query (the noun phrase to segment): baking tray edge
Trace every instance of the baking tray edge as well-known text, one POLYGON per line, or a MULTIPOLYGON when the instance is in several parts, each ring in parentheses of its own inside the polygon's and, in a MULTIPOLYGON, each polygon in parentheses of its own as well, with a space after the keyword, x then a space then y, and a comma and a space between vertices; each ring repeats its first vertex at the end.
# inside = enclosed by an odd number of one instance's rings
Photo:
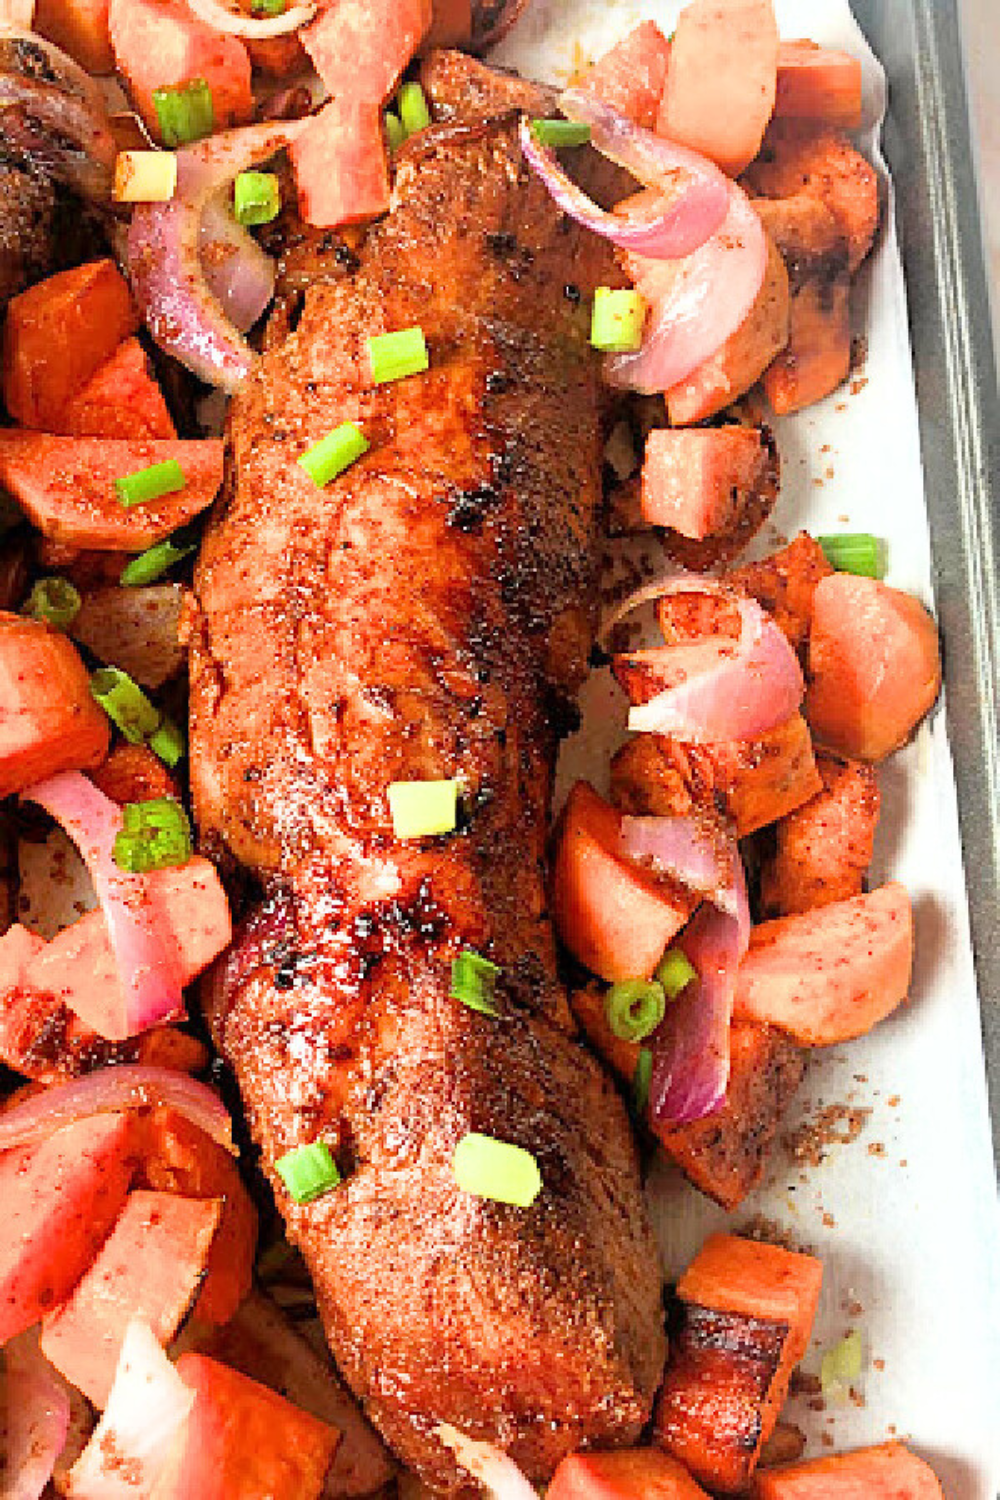
POLYGON ((996 940, 1000 887, 1000 578, 1000 404, 976 174, 956 0, 852 0, 855 14, 889 76, 889 103, 883 146, 896 189, 896 208, 906 278, 937 605, 943 635, 948 729, 955 765, 971 925, 989 1083, 995 1156, 1000 1160, 1000 945, 996 940))

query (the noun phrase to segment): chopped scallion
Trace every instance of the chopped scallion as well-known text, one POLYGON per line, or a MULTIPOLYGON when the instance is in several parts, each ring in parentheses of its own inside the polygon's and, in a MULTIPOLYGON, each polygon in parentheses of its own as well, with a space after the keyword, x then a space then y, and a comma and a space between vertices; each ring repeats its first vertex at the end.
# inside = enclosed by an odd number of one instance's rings
POLYGON ((423 331, 418 325, 410 328, 368 337, 367 344, 372 382, 376 384, 392 382, 427 370, 429 366, 429 355, 423 331))
POLYGON ((132 873, 142 873, 187 863, 192 853, 191 831, 186 814, 180 803, 168 798, 160 798, 141 803, 127 804, 123 809, 123 827, 114 840, 113 857, 119 867, 132 873))
POLYGON ((823 1395, 828 1398, 844 1400, 848 1396, 851 1384, 859 1378, 862 1372, 863 1352, 860 1332, 855 1329, 850 1332, 839 1342, 827 1350, 822 1357, 820 1379, 823 1395))
POLYGON ((532 1204, 542 1188, 542 1178, 537 1162, 532 1154, 519 1146, 498 1140, 490 1136, 472 1132, 465 1135, 456 1147, 451 1164, 457 1185, 464 1191, 476 1196, 525 1208, 532 1204))
POLYGON ((652 1076, 653 1056, 651 1049, 642 1046, 639 1052, 632 1084, 632 1103, 635 1114, 640 1117, 644 1115, 648 1106, 652 1076))
POLYGON ((24 606, 24 613, 34 618, 45 621, 59 630, 65 630, 72 624, 80 610, 82 601, 79 592, 69 580, 58 576, 47 576, 36 581, 24 606))
POLYGON ((162 141, 169 147, 177 147, 203 138, 211 134, 215 124, 213 100, 210 87, 204 78, 195 78, 186 83, 154 89, 152 98, 162 141))
POLYGON ((614 353, 633 352, 641 347, 647 304, 641 293, 633 289, 623 289, 601 286, 595 290, 590 341, 593 347, 603 352, 614 353))
POLYGON ((399 839, 411 839, 446 834, 454 831, 457 824, 458 781, 452 780, 397 782, 389 784, 387 793, 395 837, 399 839))
POLYGON ((403 84, 399 90, 396 101, 402 127, 406 138, 430 126, 432 121, 425 93, 419 82, 409 82, 403 84))
POLYGON ((451 983, 451 995, 469 1008, 493 1017, 499 1014, 494 1001, 494 982, 500 972, 500 968, 474 950, 465 949, 452 960, 451 983))
POLYGON ((531 131, 540 145, 556 149, 580 146, 588 143, 591 138, 591 129, 589 125, 558 118, 536 118, 531 121, 531 131))
POLYGON ((610 1029, 617 1038, 631 1042, 641 1041, 654 1032, 663 1019, 667 1007, 663 987, 654 980, 628 980, 613 985, 607 992, 605 998, 605 1015, 610 1029))
POLYGON ((654 977, 662 987, 669 1002, 675 1000, 692 981, 698 978, 698 972, 680 949, 670 948, 664 955, 656 969, 654 977))
POLYGON ((186 743, 183 731, 172 719, 164 716, 159 726, 150 736, 148 742, 149 748, 170 768, 174 768, 185 754, 186 743))
POLYGON ((120 574, 120 583, 126 587, 139 587, 153 583, 177 563, 196 551, 196 541, 186 539, 194 535, 189 531, 177 533, 172 537, 157 543, 146 551, 130 560, 120 574))
POLYGON ((406 132, 398 114, 391 110, 386 110, 384 114, 384 123, 388 145, 390 152, 396 152, 406 140, 406 132))
POLYGON ((885 543, 882 539, 868 533, 846 533, 835 535, 821 536, 817 539, 829 563, 835 570, 882 580, 886 571, 885 543))
POLYGON ((130 744, 141 743, 157 731, 161 723, 161 714, 130 676, 119 668, 105 667, 93 672, 90 681, 91 694, 130 744))
POLYGON ((335 429, 300 456, 297 462, 310 476, 317 487, 322 488, 347 469, 370 449, 370 444, 363 434, 353 423, 345 422, 335 429))
POLYGON ((127 203, 149 203, 170 201, 174 197, 177 181, 177 158, 171 151, 124 150, 118 153, 115 164, 113 195, 115 201, 127 203))
POLYGON ((234 213, 238 223, 246 227, 268 224, 278 216, 281 208, 281 198, 279 181, 275 173, 254 171, 244 171, 237 175, 234 182, 234 213))
POLYGON ((251 0, 251 14, 260 17, 276 17, 284 14, 287 7, 287 0, 251 0))
POLYGON ((179 462, 175 459, 170 459, 116 479, 115 486, 120 504, 127 507, 153 502, 169 494, 179 492, 185 488, 186 478, 179 462))
POLYGON ((275 1168, 292 1197, 300 1204, 310 1203, 339 1184, 341 1177, 328 1145, 321 1140, 295 1148, 275 1161, 275 1168))

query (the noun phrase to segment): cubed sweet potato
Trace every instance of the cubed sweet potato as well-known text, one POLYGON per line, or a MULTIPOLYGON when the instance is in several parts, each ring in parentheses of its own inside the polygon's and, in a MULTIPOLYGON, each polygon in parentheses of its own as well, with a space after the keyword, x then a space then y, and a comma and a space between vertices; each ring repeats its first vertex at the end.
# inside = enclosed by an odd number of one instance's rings
POLYGON ((109 28, 117 66, 127 83, 133 101, 153 137, 160 139, 160 127, 153 96, 158 88, 173 88, 203 79, 211 91, 215 127, 221 128, 244 123, 252 116, 251 67, 248 53, 239 38, 221 32, 196 16, 183 0, 110 0, 109 28))
POLYGON ((846 272, 826 280, 807 280, 791 294, 788 343, 764 373, 763 382, 765 394, 775 414, 786 415, 816 403, 838 389, 850 374, 852 351, 850 300, 850 282, 846 272))
POLYGON ((730 1077, 723 1107, 703 1119, 668 1130, 652 1125, 662 1147, 694 1186, 730 1211, 736 1208, 760 1181, 781 1119, 805 1072, 806 1052, 780 1030, 750 1022, 734 1021, 730 1028, 730 1077))
POLYGON ((288 147, 295 176, 300 214, 306 223, 323 229, 366 221, 386 212, 389 206, 390 184, 380 105, 377 101, 349 96, 330 100, 288 147))
POLYGON ((941 686, 941 657, 936 623, 917 598, 874 579, 837 572, 823 580, 815 590, 809 641, 809 681, 804 709, 818 744, 846 757, 878 762, 905 743, 935 702, 941 686))
POLYGON ((762 560, 745 564, 727 575, 727 582, 736 590, 754 597, 773 617, 797 651, 802 652, 808 640, 815 590, 822 579, 834 573, 819 544, 808 533, 800 532, 789 544, 762 560))
POLYGON ((146 354, 139 340, 133 337, 125 340, 97 370, 87 383, 69 401, 49 430, 68 436, 131 439, 176 439, 177 434, 161 389, 151 372, 146 354))
POLYGON ((71 56, 87 71, 94 74, 107 74, 114 71, 114 58, 109 36, 109 0, 35 0, 34 28, 41 36, 46 37, 71 56))
POLYGON ((877 177, 871 164, 856 150, 843 132, 812 121, 782 119, 771 122, 760 155, 748 168, 745 179, 752 192, 768 198, 791 198, 803 192, 819 199, 833 215, 848 246, 849 269, 854 272, 871 249, 879 218, 877 177))
POLYGON ((731 530, 758 483, 768 457, 760 429, 732 425, 718 428, 675 429, 656 428, 647 437, 642 476, 641 505, 643 518, 652 525, 672 528, 683 536, 698 540, 731 530))
POLYGON ((595 96, 644 128, 654 129, 666 80, 671 46, 655 22, 648 20, 638 24, 585 72, 578 82, 578 87, 595 96))
POLYGON ((738 974, 734 1016, 780 1027, 805 1046, 828 1045, 862 1036, 906 999, 911 976, 913 949, 913 917, 909 896, 901 885, 893 883, 861 896, 755 926, 738 974))
POLYGON ((843 763, 822 755, 816 759, 824 790, 776 823, 774 851, 764 861, 761 873, 761 902, 765 916, 785 916, 862 894, 864 877, 871 862, 880 804, 878 784, 874 768, 862 762, 843 763))
POLYGON ((300 32, 301 41, 332 97, 380 106, 387 98, 419 46, 432 21, 432 0, 338 0, 337 4, 324 8, 312 24, 300 32))
POLYGON ((3 396, 9 415, 22 425, 44 431, 55 431, 65 407, 127 338, 138 330, 139 319, 126 282, 111 259, 102 259, 52 275, 12 299, 8 304, 3 340, 3 396))
POLYGON ((104 1407, 112 1385, 126 1329, 135 1317, 145 1322, 162 1345, 175 1335, 197 1292, 221 1212, 221 1200, 199 1200, 140 1190, 130 1193, 106 1242, 67 1300, 43 1319, 41 1348, 48 1360, 99 1409, 104 1407))
POLYGON ((704 1492, 695 1482, 685 1468, 668 1454, 656 1448, 640 1448, 596 1453, 576 1452, 561 1461, 546 1491, 547 1500, 708 1500, 704 1492))
POLYGON ((888 1442, 876 1446, 836 1455, 828 1455, 805 1462, 759 1472, 754 1479, 753 1500, 945 1500, 942 1487, 932 1469, 900 1443, 888 1442))
POLYGON ((585 782, 574 785, 557 829, 553 876, 553 916, 559 936, 576 959, 604 979, 611 981, 650 976, 671 940, 692 914, 697 899, 680 886, 626 862, 618 850, 620 815, 585 782))
POLYGON ((66 636, 45 623, 25 616, 0 611, 0 796, 7 796, 60 771, 89 769, 99 764, 107 754, 110 736, 107 718, 90 693, 89 676, 76 647, 66 636))
POLYGON ((862 73, 860 59, 844 52, 821 46, 809 39, 785 40, 779 44, 777 83, 774 114, 778 116, 818 119, 827 124, 851 131, 859 127, 862 115, 862 73))

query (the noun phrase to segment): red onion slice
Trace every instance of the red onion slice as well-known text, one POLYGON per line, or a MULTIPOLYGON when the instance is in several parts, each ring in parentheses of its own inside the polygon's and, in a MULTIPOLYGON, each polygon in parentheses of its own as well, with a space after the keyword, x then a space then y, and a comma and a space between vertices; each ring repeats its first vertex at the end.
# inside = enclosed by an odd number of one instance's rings
POLYGON ((160 346, 206 382, 232 392, 244 381, 257 358, 210 288, 201 262, 200 249, 203 213, 215 194, 240 172, 261 163, 288 145, 307 121, 274 121, 220 133, 177 152, 178 182, 174 198, 166 203, 136 205, 128 234, 127 257, 131 285, 150 332, 160 346))
POLYGON ((621 856, 628 862, 653 871, 680 883, 693 893, 710 900, 728 915, 736 917, 737 909, 732 872, 732 840, 726 837, 720 824, 709 818, 625 815, 620 819, 619 838, 621 856))
POLYGON ((40 1352, 37 1331, 31 1330, 9 1341, 3 1349, 4 1370, 0 1385, 0 1450, 3 1454, 0 1490, 4 1500, 40 1500, 66 1443, 71 1414, 69 1393, 62 1379, 40 1352))
POLYGON ((0 1153, 39 1141, 77 1120, 103 1114, 164 1105, 176 1110, 205 1134, 234 1154, 230 1115, 216 1093, 204 1084, 176 1070, 139 1064, 124 1064, 100 1069, 82 1077, 33 1092, 0 1113, 0 1153))
POLYGON ((132 1500, 153 1495, 175 1443, 195 1401, 195 1392, 183 1382, 146 1323, 133 1319, 126 1330, 113 1383, 103 1415, 88 1444, 68 1475, 67 1493, 75 1500, 132 1500))
POLYGON ((121 1041, 159 1023, 185 1014, 179 957, 175 949, 167 946, 157 929, 147 879, 121 870, 112 857, 115 837, 122 827, 122 810, 81 773, 68 770, 23 791, 22 798, 39 804, 54 817, 78 848, 92 879, 105 918, 121 986, 123 1002, 122 1021, 108 1040, 121 1041))
POLYGON ((228 193, 223 190, 206 203, 202 217, 199 239, 200 260, 208 288, 219 303, 224 314, 240 333, 246 333, 259 319, 273 298, 276 273, 275 263, 249 231, 237 222, 229 206, 228 193))
POLYGON ((511 1458, 495 1445, 472 1439, 446 1422, 435 1427, 435 1436, 453 1451, 459 1464, 471 1474, 494 1500, 538 1500, 538 1493, 511 1458))
POLYGON ((289 34, 302 28, 315 17, 318 7, 315 3, 293 5, 279 15, 271 17, 253 17, 238 9, 232 9, 220 0, 187 0, 188 8, 200 19, 215 30, 251 40, 262 40, 289 34))
POLYGON ((649 394, 666 391, 691 375, 724 344, 748 316, 763 283, 768 259, 767 239, 760 220, 745 193, 734 183, 728 182, 729 206, 724 221, 714 234, 681 262, 669 263, 639 255, 629 256, 628 268, 630 276, 652 307, 640 350, 608 357, 603 368, 608 384, 649 394))
POLYGON ((699 975, 668 1008, 663 1022, 654 1036, 649 1108, 653 1122, 669 1129, 700 1119, 720 1106, 726 1096, 730 1067, 729 1031, 739 963, 749 944, 750 918, 742 863, 734 839, 731 848, 729 891, 725 902, 700 907, 678 943, 699 975))
MULTIPOLYGON (((739 640, 723 639, 711 665, 704 669, 705 643, 685 643, 645 651, 642 658, 647 666, 661 665, 665 675, 683 668, 686 656, 703 668, 629 711, 628 726, 632 731, 668 734, 690 743, 715 743, 728 740, 755 739, 788 720, 799 709, 805 689, 800 663, 786 636, 755 599, 742 598, 737 602, 742 625, 739 640)), ((677 584, 664 592, 707 591, 707 584, 677 584)))
POLYGON ((575 221, 621 248, 658 259, 684 257, 704 243, 725 219, 729 200, 729 182, 714 164, 639 127, 603 102, 577 91, 568 91, 559 102, 569 117, 591 125, 591 140, 597 149, 631 171, 648 186, 669 195, 665 201, 656 200, 648 215, 628 217, 604 211, 581 190, 562 168, 554 150, 539 143, 525 117, 519 125, 523 155, 547 187, 556 204, 575 221))

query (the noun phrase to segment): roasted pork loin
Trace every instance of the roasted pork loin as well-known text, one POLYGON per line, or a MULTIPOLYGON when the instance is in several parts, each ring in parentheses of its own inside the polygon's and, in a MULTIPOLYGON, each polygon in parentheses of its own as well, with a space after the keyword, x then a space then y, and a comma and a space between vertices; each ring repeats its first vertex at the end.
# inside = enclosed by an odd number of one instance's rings
POLYGON ((206 1003, 216 1039, 234 1070, 288 1229, 310 1266, 330 1343, 343 1373, 401 1459, 442 1492, 467 1482, 433 1432, 440 1421, 502 1445, 537 1480, 574 1447, 634 1443, 649 1416, 664 1357, 659 1271, 626 1114, 616 1091, 573 1033, 547 909, 545 863, 554 754, 589 652, 596 583, 600 448, 598 377, 588 346, 588 294, 609 269, 601 243, 576 232, 521 162, 508 79, 492 92, 480 66, 451 57, 440 64, 440 88, 477 89, 478 118, 451 117, 414 140, 398 160, 393 212, 350 254, 334 243, 315 257, 303 303, 231 407, 231 481, 198 565, 190 620, 192 778, 203 847, 252 873, 259 894, 206 1003), (456 1144, 470 1130, 518 1144, 534 1154, 545 1186, 531 1208, 514 1208, 458 1190, 450 1167, 456 1144), (455 777, 461 784, 461 824, 448 838, 396 841, 386 795, 391 782, 455 777), (321 1137, 333 1145, 343 1184, 308 1206, 296 1206, 272 1169, 283 1152, 321 1137), (367 375, 366 336, 420 324, 431 352, 427 374, 374 388, 367 375), (308 446, 345 421, 357 422, 372 444, 368 455, 322 490, 295 461, 308 446), (470 947, 501 966, 496 1020, 450 997, 452 958, 470 947))

